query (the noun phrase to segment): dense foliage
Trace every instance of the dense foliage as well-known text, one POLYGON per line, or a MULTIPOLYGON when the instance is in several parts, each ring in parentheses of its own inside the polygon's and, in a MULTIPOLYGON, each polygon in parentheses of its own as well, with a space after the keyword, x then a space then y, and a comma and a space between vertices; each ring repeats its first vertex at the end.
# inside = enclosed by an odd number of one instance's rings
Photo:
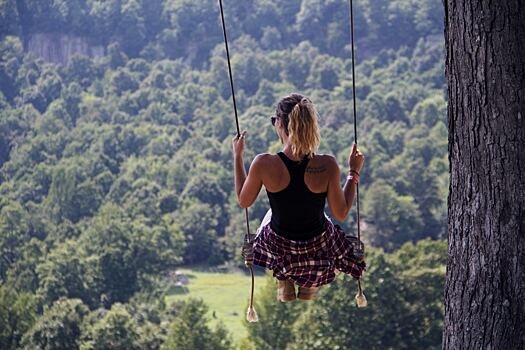
MULTIPOLYGON (((11 318, 0 308, 0 348, 43 348, 63 337, 55 348, 98 349, 105 339, 123 348, 151 349, 181 347, 173 332, 191 327, 183 322, 189 313, 203 318, 204 305, 177 309, 176 315, 163 305, 152 307, 149 298, 162 288, 162 277, 181 264, 237 265, 244 221, 233 194, 230 142, 234 129, 228 78, 217 6, 214 0, 198 1, 185 0, 31 1, 0 0, 0 294, 11 318), (75 54, 65 66, 50 64, 24 50, 24 44, 32 35, 44 32, 78 35, 91 45, 104 45, 105 56, 95 59, 75 54), (68 329, 57 329, 51 320, 59 318, 68 329)), ((447 172, 441 2, 434 0, 365 0, 356 3, 357 65, 356 69, 359 142, 368 159, 361 179, 363 234, 369 244, 391 252, 406 242, 445 237, 447 172)), ((322 132, 321 153, 334 154, 344 165, 353 139, 347 2, 342 0, 266 1, 226 1, 226 9, 241 127, 248 129, 246 161, 258 153, 278 151, 280 144, 268 120, 279 97, 296 90, 309 95, 318 107, 322 132)), ((254 228, 268 207, 263 193, 250 211, 254 228)), ((224 339, 224 329, 214 330, 202 329, 211 340, 224 339)), ((384 292, 392 298, 408 297, 392 287, 384 292)), ((350 232, 354 231, 353 216, 341 225, 350 232)), ((388 282, 402 285, 413 280, 398 278, 388 282)), ((432 334, 428 346, 435 346, 435 329, 432 334)), ((229 339, 216 346, 229 348, 229 339)), ((420 307, 418 317, 430 311, 420 307)), ((436 282, 430 294, 441 289, 436 282)))
POLYGON ((366 308, 355 308, 355 296, 357 292, 357 283, 346 276, 341 276, 329 286, 322 287, 319 299, 305 311, 304 303, 275 304, 276 294, 276 283, 270 279, 260 294, 256 296, 256 308, 264 316, 259 324, 248 326, 249 337, 243 341, 244 348, 265 349, 284 349, 293 350, 314 349, 440 349, 443 318, 442 297, 446 251, 446 241, 420 240, 416 245, 407 243, 394 253, 386 254, 378 249, 369 252, 367 260, 370 266, 366 274, 364 292, 371 305, 366 308))

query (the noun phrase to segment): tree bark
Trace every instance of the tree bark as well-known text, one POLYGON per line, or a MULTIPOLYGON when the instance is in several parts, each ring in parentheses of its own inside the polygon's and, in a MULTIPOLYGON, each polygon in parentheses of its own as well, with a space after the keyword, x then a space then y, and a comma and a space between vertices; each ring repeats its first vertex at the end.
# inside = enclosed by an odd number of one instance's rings
POLYGON ((448 204, 448 238, 449 242, 445 294, 445 317, 443 333, 443 349, 476 349, 512 350, 525 348, 525 0, 444 0, 445 11, 446 67, 449 101, 448 114, 450 177, 448 204))

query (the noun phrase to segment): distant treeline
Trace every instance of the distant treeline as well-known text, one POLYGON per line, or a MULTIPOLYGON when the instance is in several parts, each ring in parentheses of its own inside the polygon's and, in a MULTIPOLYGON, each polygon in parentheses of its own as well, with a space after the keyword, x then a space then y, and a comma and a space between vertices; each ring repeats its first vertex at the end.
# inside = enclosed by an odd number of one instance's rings
MULTIPOLYGON (((106 45, 118 41, 126 55, 153 59, 191 57, 193 65, 202 66, 208 63, 211 50, 222 41, 217 0, 103 0, 1 0, 0 5, 0 34, 24 36, 37 32, 58 32, 87 37, 94 43, 106 45)), ((227 22, 233 39, 249 34, 264 50, 277 50, 291 48, 303 41, 309 41, 323 52, 333 56, 342 57, 348 54, 349 34, 348 1, 342 0, 271 0, 248 0, 244 1, 224 1, 227 22)), ((442 36, 443 30, 443 9, 440 1, 394 0, 364 0, 355 2, 355 25, 359 48, 369 56, 385 48, 413 47, 420 38, 432 35, 442 36)))

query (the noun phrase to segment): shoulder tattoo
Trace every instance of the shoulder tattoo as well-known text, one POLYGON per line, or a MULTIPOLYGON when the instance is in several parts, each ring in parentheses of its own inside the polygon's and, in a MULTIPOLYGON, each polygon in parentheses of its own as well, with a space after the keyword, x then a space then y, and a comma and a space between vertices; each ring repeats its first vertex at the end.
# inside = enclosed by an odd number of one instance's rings
POLYGON ((307 167, 306 170, 307 173, 321 173, 326 171, 326 167, 323 165, 324 166, 314 167, 307 167))

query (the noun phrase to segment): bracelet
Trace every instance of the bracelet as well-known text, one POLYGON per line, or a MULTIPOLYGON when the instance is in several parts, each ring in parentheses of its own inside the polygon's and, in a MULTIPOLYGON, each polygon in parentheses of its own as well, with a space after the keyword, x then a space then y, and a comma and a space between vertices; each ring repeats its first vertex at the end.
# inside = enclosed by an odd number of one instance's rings
POLYGON ((361 174, 357 171, 352 169, 351 169, 349 170, 349 174, 354 174, 358 176, 361 174))
POLYGON ((357 185, 359 180, 359 175, 348 175, 347 177, 347 181, 351 181, 355 184, 357 185))

